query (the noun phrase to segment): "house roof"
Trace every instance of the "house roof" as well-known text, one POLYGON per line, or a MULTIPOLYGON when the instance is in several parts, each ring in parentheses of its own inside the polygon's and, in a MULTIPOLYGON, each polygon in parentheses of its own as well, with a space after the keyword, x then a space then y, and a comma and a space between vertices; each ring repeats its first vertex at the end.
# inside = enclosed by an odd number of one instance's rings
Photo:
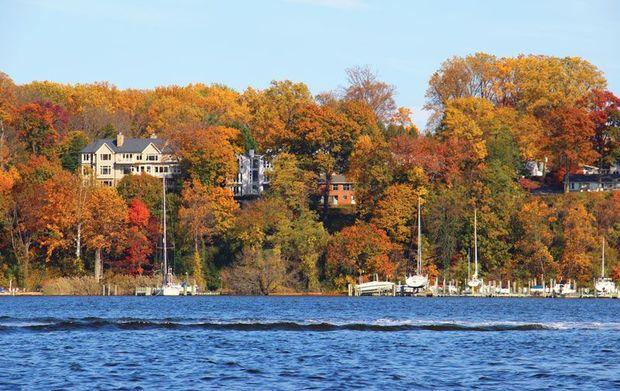
POLYGON ((165 140, 156 138, 125 138, 122 146, 118 147, 116 139, 99 139, 92 142, 86 146, 81 150, 81 153, 95 153, 103 144, 107 145, 110 149, 116 153, 138 153, 142 152, 152 143, 163 153, 169 154, 173 152, 172 148, 168 145, 165 140))
MULTIPOLYGON (((569 178, 569 182, 578 182, 599 183, 599 174, 571 174, 569 178)), ((620 173, 615 173, 613 174, 605 174, 600 177, 601 182, 620 182, 620 173)))
MULTIPOLYGON (((331 178, 331 183, 334 184, 340 184, 353 183, 352 181, 348 180, 347 179, 344 174, 333 174, 331 178)), ((321 174, 319 180, 320 184, 325 182, 325 175, 321 174)))

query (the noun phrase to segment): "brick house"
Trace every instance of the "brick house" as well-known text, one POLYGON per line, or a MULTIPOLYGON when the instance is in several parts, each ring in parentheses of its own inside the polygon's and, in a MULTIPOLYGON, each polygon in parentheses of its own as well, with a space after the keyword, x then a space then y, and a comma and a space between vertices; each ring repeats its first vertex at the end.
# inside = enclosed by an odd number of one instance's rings
MULTIPOLYGON (((350 181, 342 174, 335 174, 332 175, 330 187, 328 193, 328 201, 331 206, 338 206, 355 205, 356 203, 354 183, 350 181)), ((319 188, 320 194, 323 194, 325 187, 325 176, 323 175, 319 180, 319 188)), ((323 198, 321 198, 321 203, 323 202, 323 198)))

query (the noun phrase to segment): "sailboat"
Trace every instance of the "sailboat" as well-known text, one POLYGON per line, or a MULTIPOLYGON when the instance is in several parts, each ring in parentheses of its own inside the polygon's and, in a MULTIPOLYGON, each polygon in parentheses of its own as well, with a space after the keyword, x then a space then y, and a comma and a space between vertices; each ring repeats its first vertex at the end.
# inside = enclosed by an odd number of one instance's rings
POLYGON ((482 280, 478 278, 478 258, 477 235, 477 209, 474 209, 474 273, 471 279, 468 280, 468 286, 472 288, 472 289, 478 287, 482 284, 482 280))
POLYGON ((162 283, 161 287, 156 288, 153 295, 168 296, 181 296, 184 292, 184 288, 181 284, 173 282, 173 277, 172 268, 168 268, 167 249, 168 251, 167 242, 167 220, 166 197, 166 180, 164 176, 162 181, 163 191, 163 229, 162 242, 163 256, 162 283))
POLYGON ((424 288, 428 283, 428 277, 423 275, 422 274, 422 257, 421 234, 421 214, 420 197, 418 197, 417 214, 417 260, 416 275, 409 275, 406 279, 406 285, 408 288, 419 289, 424 288))
POLYGON ((595 280, 595 287, 597 294, 604 295, 608 295, 617 293, 617 289, 614 282, 611 278, 605 277, 605 240, 603 237, 602 242, 602 248, 601 271, 601 276, 595 280))

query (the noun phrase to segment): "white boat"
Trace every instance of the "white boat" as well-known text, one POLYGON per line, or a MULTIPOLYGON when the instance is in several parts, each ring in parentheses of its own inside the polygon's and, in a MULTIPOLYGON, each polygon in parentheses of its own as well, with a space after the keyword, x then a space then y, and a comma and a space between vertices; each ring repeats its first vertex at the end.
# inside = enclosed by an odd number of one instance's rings
POLYGON ((360 296, 363 295, 379 295, 393 292, 395 284, 391 282, 387 281, 378 281, 378 277, 375 273, 375 280, 370 282, 362 283, 355 285, 354 287, 356 295, 360 296))
POLYGON ((605 277, 605 240, 603 237, 602 244, 602 251, 601 276, 595 280, 595 289, 598 295, 611 295, 617 293, 617 288, 612 278, 605 277))
POLYGON ((474 272, 473 276, 468 280, 467 285, 472 289, 472 293, 474 288, 480 287, 482 284, 482 280, 478 276, 478 258, 477 235, 477 209, 474 209, 474 264, 475 262, 474 272))
POLYGON ((172 296, 191 295, 196 293, 196 287, 194 286, 184 285, 174 282, 174 276, 171 268, 168 267, 167 250, 168 250, 167 243, 167 220, 166 197, 166 182, 164 177, 162 181, 163 191, 163 225, 162 246, 163 252, 162 285, 153 290, 153 295, 164 296, 172 296))
POLYGON ((555 283, 552 289, 553 293, 556 295, 561 296, 572 295, 577 293, 577 292, 574 286, 569 282, 560 281, 560 282, 555 283))
POLYGON ((418 197, 417 214, 417 261, 416 274, 408 276, 405 281, 407 288, 416 289, 416 290, 425 288, 428 284, 428 277, 423 275, 422 274, 422 256, 421 233, 421 214, 420 197, 418 197))

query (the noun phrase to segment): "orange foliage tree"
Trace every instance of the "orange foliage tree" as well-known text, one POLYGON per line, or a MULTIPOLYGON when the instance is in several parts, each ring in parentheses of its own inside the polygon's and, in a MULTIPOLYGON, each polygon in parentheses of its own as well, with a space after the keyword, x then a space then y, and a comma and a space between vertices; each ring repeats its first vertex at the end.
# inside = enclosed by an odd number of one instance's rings
POLYGON ((328 246, 326 262, 326 268, 329 275, 337 285, 342 285, 356 276, 367 276, 376 273, 383 276, 389 277, 393 275, 396 265, 390 258, 393 246, 385 232, 371 224, 359 223, 346 228, 334 235, 328 246))
POLYGON ((102 254, 103 250, 107 252, 120 249, 125 238, 128 215, 127 206, 125 202, 118 194, 115 188, 100 187, 93 190, 86 203, 84 225, 84 233, 85 244, 91 249, 95 251, 95 279, 100 280, 103 271, 102 254))

